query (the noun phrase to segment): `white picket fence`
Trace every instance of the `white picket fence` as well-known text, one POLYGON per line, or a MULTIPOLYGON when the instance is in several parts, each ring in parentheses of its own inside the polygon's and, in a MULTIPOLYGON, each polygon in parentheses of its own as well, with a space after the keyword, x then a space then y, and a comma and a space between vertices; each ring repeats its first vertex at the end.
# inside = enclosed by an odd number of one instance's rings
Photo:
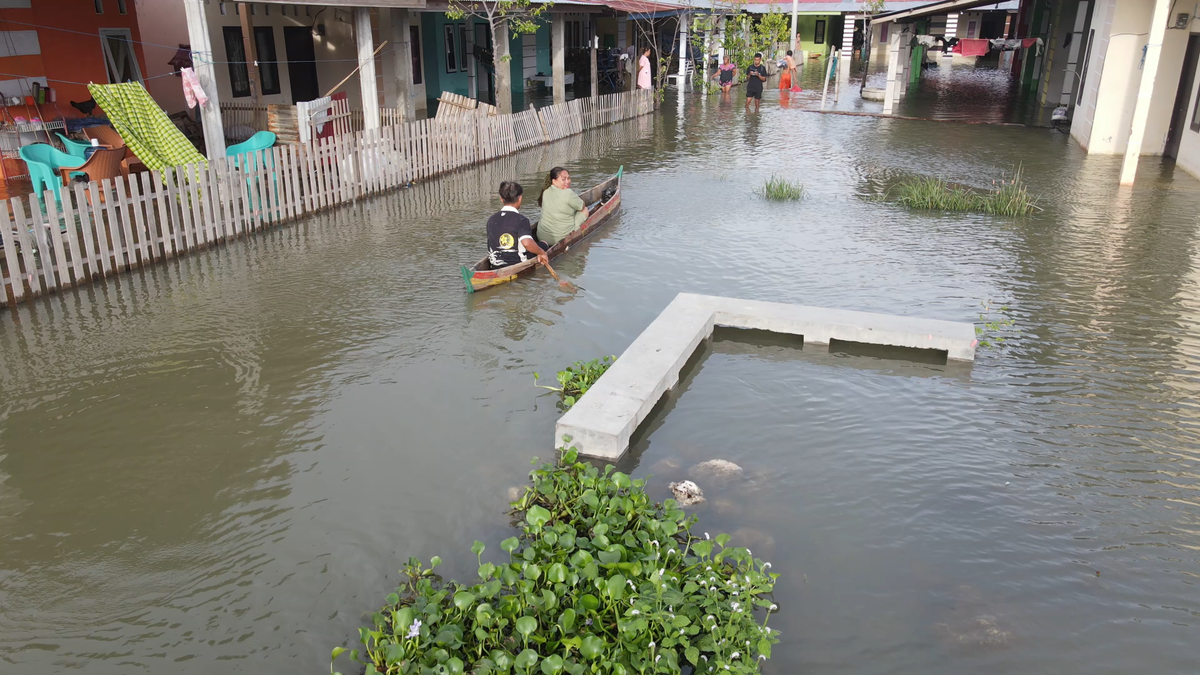
POLYGON ((431 119, 327 138, 314 143, 278 146, 265 151, 97 182, 75 183, 63 188, 60 202, 48 190, 42 200, 30 195, 0 203, 0 280, 4 284, 0 305, 8 305, 199 250, 345 203, 603 125, 651 113, 654 105, 651 91, 636 91, 584 99, 510 115, 492 116, 483 111, 447 119, 431 119))

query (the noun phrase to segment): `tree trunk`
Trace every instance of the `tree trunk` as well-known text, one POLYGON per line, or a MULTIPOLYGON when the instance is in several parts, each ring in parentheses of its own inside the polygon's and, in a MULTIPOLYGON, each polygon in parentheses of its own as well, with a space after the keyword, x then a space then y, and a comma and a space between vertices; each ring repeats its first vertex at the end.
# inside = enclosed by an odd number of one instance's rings
POLYGON ((496 105, 498 114, 512 114, 511 64, 508 26, 506 20, 500 19, 494 26, 494 46, 493 53, 496 87, 496 105))

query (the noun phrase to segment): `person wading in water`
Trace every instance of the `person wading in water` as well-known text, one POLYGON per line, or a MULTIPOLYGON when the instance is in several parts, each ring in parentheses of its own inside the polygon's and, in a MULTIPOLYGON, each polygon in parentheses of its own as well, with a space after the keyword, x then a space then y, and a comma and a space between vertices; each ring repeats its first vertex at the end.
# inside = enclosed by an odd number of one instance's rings
POLYGON ((754 56, 754 61, 747 71, 747 76, 746 89, 747 95, 745 107, 749 112, 751 100, 754 100, 754 111, 759 113, 764 84, 767 78, 766 68, 762 61, 762 54, 757 52, 754 56))

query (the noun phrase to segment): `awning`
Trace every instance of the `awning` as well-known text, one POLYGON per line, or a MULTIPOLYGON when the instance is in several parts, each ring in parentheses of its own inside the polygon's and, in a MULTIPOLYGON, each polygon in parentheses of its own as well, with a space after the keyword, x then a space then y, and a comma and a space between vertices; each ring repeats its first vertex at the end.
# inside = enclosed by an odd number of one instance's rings
POLYGON ((897 21, 907 22, 920 18, 954 13, 958 13, 972 9, 991 9, 1007 11, 1013 3, 998 3, 994 0, 942 0, 942 1, 922 5, 918 7, 885 13, 874 16, 871 20, 873 24, 897 21))
POLYGON ((103 110, 132 153, 148 168, 155 170, 200 162, 205 162, 205 158, 174 124, 163 109, 152 99, 141 83, 137 82, 114 84, 89 84, 88 89, 92 96, 103 110))

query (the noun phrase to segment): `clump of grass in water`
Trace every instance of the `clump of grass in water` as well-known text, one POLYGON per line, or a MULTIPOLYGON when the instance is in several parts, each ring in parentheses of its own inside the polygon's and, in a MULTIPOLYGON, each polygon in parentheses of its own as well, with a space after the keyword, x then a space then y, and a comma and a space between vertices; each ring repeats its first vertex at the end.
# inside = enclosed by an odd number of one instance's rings
POLYGON ((764 182, 763 186, 755 190, 755 194, 772 201, 793 201, 801 199, 805 192, 802 184, 798 182, 792 182, 778 175, 774 175, 764 182))
POLYGON ((572 407, 575 403, 607 370, 615 362, 616 356, 608 356, 603 358, 584 362, 577 362, 563 371, 556 372, 556 378, 559 383, 558 387, 547 386, 538 384, 539 374, 534 372, 535 386, 553 391, 558 391, 562 396, 561 407, 564 411, 572 407))
POLYGON ((1031 196, 1021 178, 1021 169, 1016 169, 1011 178, 993 182, 995 190, 982 192, 961 185, 951 184, 937 177, 916 176, 908 178, 888 190, 887 196, 891 196, 894 190, 896 202, 913 209, 977 212, 995 215, 1012 216, 1026 215, 1038 209, 1035 198, 1031 196))

